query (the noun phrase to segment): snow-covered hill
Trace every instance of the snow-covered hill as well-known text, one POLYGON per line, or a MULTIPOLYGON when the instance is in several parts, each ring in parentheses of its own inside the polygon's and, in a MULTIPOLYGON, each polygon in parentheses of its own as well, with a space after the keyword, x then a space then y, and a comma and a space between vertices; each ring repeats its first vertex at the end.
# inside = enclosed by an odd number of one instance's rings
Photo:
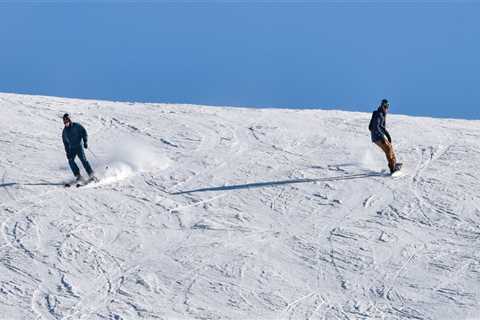
POLYGON ((368 124, 370 114, 313 110, 264 110, 172 105, 116 103, 5 94, 0 95, 0 319, 402 319, 480 319, 480 122, 423 118, 389 115, 387 120, 405 175, 394 180, 381 172, 387 168, 383 154, 369 141, 368 124), (89 131, 91 152, 86 153, 103 182, 99 185, 67 189, 61 184, 71 178, 61 141, 62 113, 68 112, 89 131))

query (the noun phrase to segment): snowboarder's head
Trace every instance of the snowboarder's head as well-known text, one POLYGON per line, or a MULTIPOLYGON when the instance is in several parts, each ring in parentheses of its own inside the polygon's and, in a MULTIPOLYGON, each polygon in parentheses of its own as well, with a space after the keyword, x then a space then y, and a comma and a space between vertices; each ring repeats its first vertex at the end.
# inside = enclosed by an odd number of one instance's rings
POLYGON ((384 99, 381 101, 380 108, 384 113, 388 113, 387 112, 389 108, 389 103, 387 99, 384 99))
POLYGON ((72 123, 70 117, 68 113, 65 113, 63 116, 63 122, 65 126, 65 127, 69 127, 71 124, 72 123))

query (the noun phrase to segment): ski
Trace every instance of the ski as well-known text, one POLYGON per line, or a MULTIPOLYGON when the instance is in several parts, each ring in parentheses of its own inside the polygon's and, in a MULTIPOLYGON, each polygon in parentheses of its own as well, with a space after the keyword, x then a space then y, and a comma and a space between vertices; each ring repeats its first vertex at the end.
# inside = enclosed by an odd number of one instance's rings
POLYGON ((78 188, 86 186, 92 183, 98 183, 99 181, 99 179, 93 176, 93 177, 90 178, 86 181, 81 183, 77 183, 76 186, 78 188))
POLYGON ((75 185, 75 183, 79 182, 75 180, 72 181, 66 182, 62 185, 66 188, 69 188, 73 185, 75 185))

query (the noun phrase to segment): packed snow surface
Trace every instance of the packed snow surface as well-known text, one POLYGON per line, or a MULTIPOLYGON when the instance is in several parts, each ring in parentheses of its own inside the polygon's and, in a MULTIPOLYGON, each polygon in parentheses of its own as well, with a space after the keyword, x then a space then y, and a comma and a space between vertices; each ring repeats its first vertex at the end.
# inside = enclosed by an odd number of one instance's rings
POLYGON ((389 115, 387 120, 399 160, 404 163, 403 176, 394 179, 385 173, 386 161, 381 151, 370 142, 368 127, 370 114, 314 110, 243 109, 179 105, 137 104, 0 94, 0 319, 404 319, 480 319, 480 121, 434 119, 389 115), (63 112, 86 127, 90 136, 88 156, 102 182, 82 188, 63 188, 63 183, 71 180, 61 138, 63 112))

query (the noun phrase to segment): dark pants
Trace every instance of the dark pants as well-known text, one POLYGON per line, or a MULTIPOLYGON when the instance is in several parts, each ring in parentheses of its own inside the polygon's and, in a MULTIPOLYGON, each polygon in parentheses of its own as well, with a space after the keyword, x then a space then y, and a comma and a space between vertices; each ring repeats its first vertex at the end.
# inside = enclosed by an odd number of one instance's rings
POLYGON ((76 148, 75 148, 67 155, 69 164, 72 171, 75 176, 77 176, 80 174, 80 170, 76 164, 75 162, 75 158, 77 155, 80 160, 88 175, 92 175, 93 171, 89 163, 86 158, 84 150, 81 146, 76 148))

